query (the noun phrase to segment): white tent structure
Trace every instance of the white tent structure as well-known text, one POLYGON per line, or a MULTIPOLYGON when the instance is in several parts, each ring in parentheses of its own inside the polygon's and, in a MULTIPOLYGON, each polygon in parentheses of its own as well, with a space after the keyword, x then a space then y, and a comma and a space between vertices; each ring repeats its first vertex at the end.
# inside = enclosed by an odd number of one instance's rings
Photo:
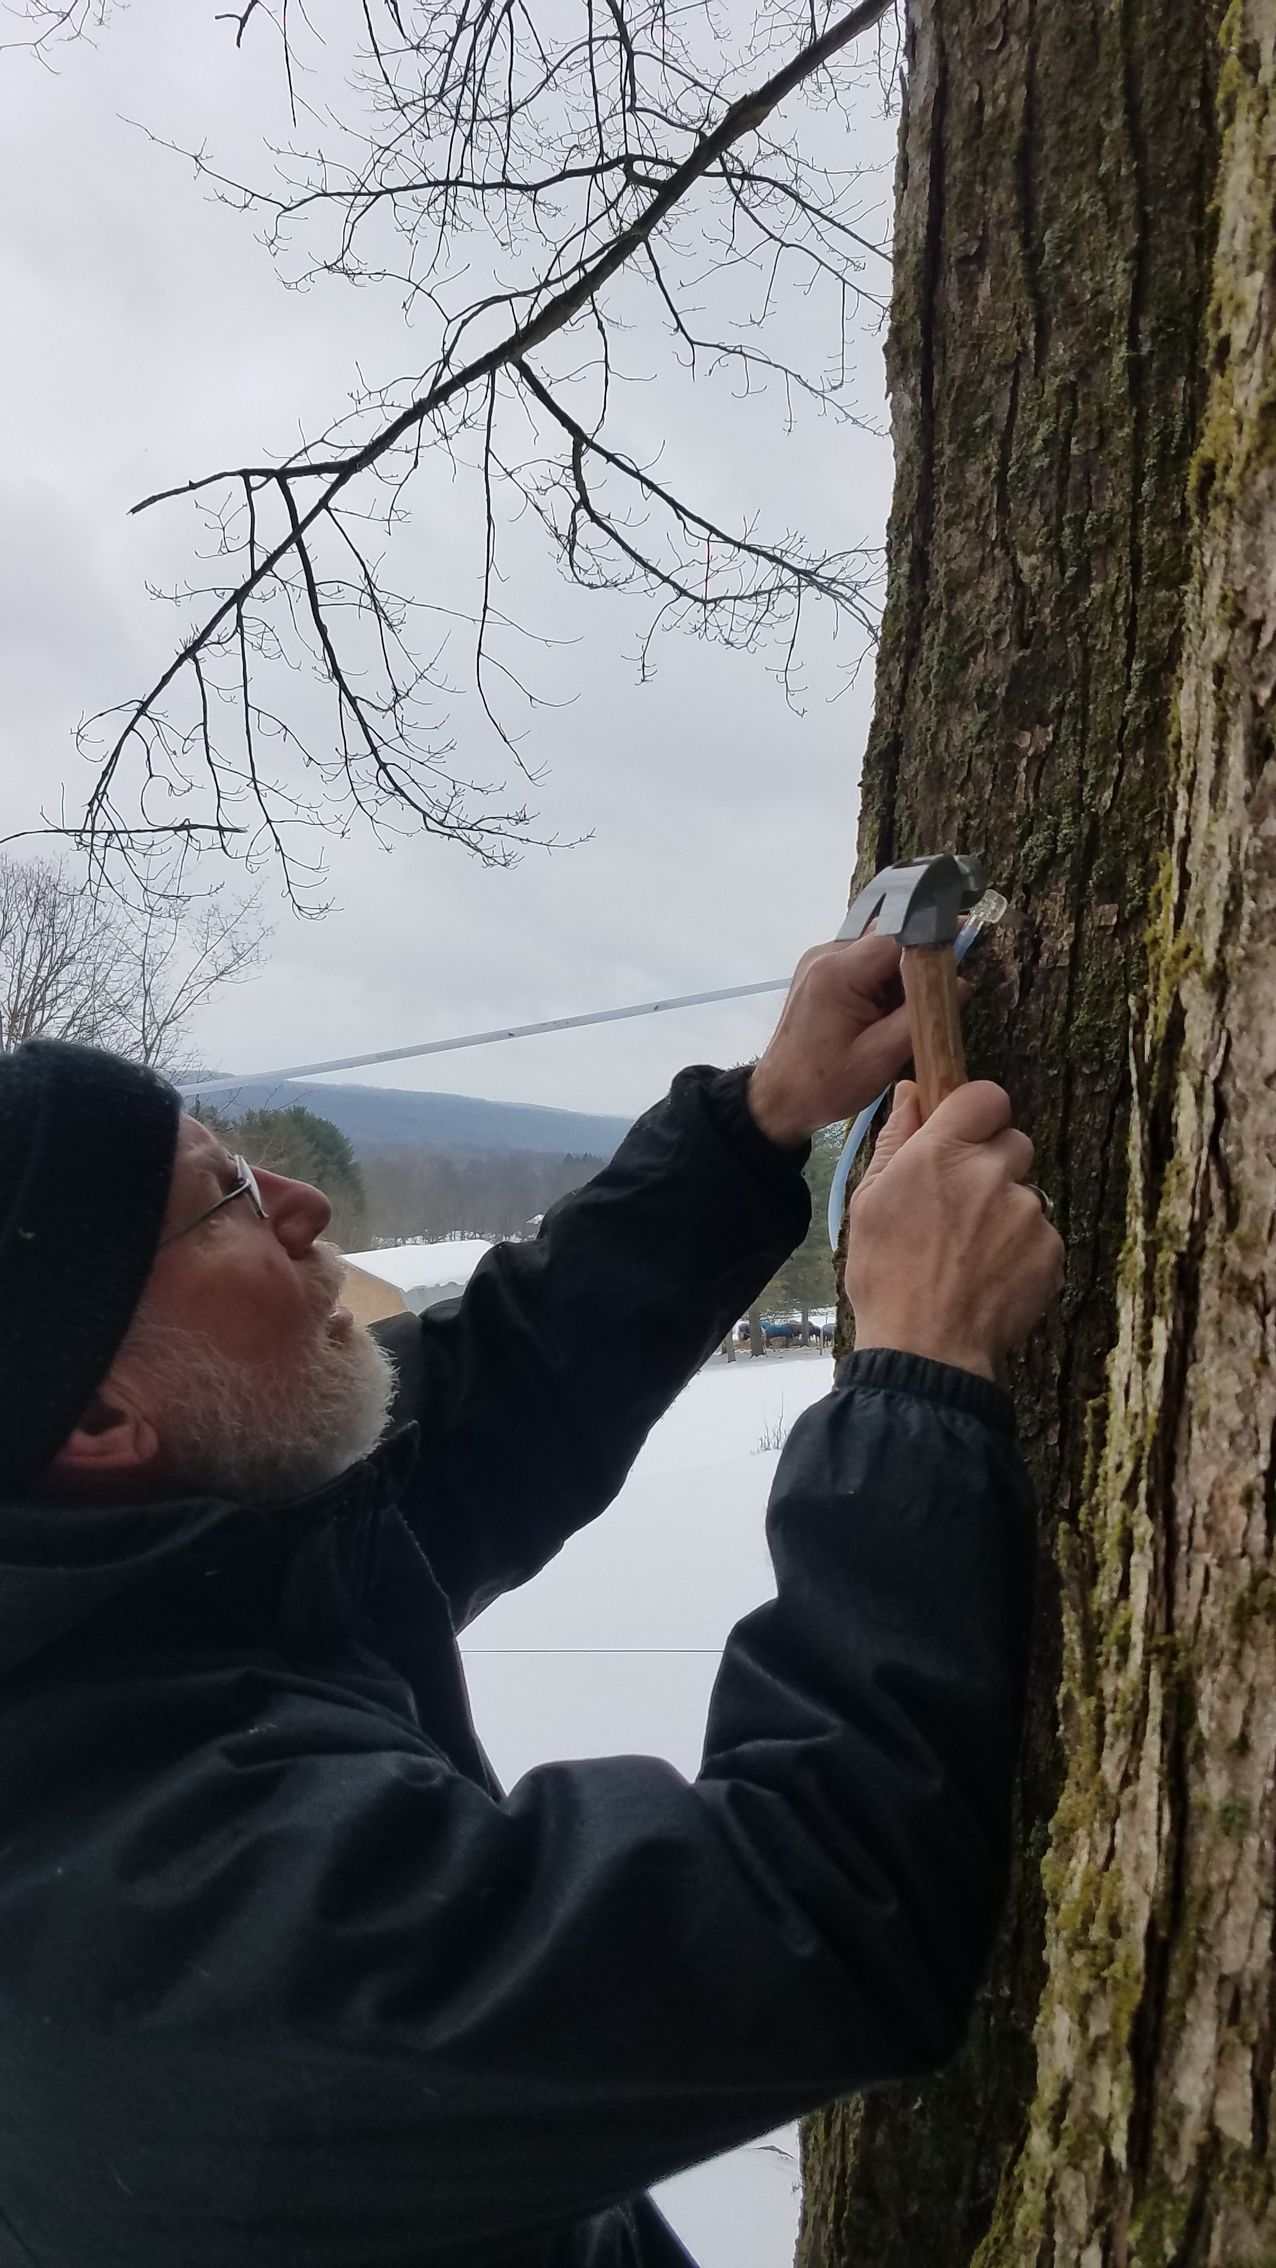
POLYGON ((406 1308, 415 1313, 461 1295, 479 1261, 492 1246, 481 1239, 456 1239, 430 1243, 415 1243, 344 1255, 347 1273, 342 1297, 361 1321, 370 1322, 406 1308))

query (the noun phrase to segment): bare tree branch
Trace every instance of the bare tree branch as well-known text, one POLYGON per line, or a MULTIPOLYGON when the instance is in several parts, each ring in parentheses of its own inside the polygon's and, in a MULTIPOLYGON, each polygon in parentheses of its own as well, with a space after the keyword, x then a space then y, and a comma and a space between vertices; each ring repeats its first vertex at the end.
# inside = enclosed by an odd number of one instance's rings
POLYGON ((4 0, 2 15, 26 28, 18 33, 6 33, 0 40, 0 48, 28 48, 44 61, 48 60, 51 50, 64 41, 90 37, 94 30, 102 28, 111 13, 112 0, 49 0, 4 0))
MULTIPOLYGON (((508 510, 530 510, 577 583, 640 593, 653 607, 639 649, 644 671, 655 635, 675 625, 745 648, 778 633, 787 688, 810 601, 872 639, 876 558, 863 546, 824 547, 790 530, 764 533, 749 505, 733 516, 698 500, 626 442, 618 339, 645 300, 672 366, 708 384, 725 372, 745 394, 777 389, 789 424, 803 407, 845 421, 847 313, 884 304, 863 280, 865 262, 887 257, 865 222, 853 172, 835 172, 778 113, 801 93, 808 118, 843 120, 838 64, 888 12, 890 0, 835 10, 827 0, 763 0, 725 36, 711 0, 590 0, 551 35, 522 0, 360 0, 362 121, 324 127, 324 148, 276 150, 277 183, 258 189, 215 166, 203 151, 185 153, 214 195, 261 217, 288 282, 325 276, 392 285, 434 334, 423 370, 359 386, 348 411, 280 461, 258 459, 156 490, 135 511, 186 498, 204 518, 221 579, 173 594, 190 627, 149 690, 83 725, 79 743, 96 765, 92 795, 72 829, 100 877, 131 861, 167 826, 253 860, 276 860, 295 904, 306 904, 316 876, 295 847, 315 823, 420 828, 458 841, 487 863, 508 863, 534 836, 527 806, 457 767, 449 716, 466 689, 449 674, 450 640, 462 624, 473 645, 469 685, 486 733, 534 781, 510 705, 535 710, 539 698, 507 650, 521 628, 496 601, 508 510), (479 484, 481 549, 473 610, 407 595, 387 581, 387 556, 429 446, 479 484), (802 295, 822 294, 833 348, 823 366, 795 358, 780 309, 788 278, 802 295), (334 234, 327 251, 288 274, 300 227, 334 234)), ((294 125, 293 49, 285 0, 234 0, 219 11, 240 48, 267 22, 283 45, 294 125)), ((70 33, 78 11, 8 0, 70 33)))

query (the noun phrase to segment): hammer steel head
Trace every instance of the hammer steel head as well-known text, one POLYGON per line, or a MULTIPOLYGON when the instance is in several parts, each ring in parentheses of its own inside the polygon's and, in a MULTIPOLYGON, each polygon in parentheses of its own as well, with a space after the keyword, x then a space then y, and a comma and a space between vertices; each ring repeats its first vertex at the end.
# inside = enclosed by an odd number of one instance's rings
POLYGON ((955 940, 962 914, 974 906, 987 887, 983 863, 976 857, 946 854, 900 862, 882 869, 855 899, 838 934, 839 940, 859 938, 875 917, 878 933, 894 936, 902 946, 935 946, 955 940))

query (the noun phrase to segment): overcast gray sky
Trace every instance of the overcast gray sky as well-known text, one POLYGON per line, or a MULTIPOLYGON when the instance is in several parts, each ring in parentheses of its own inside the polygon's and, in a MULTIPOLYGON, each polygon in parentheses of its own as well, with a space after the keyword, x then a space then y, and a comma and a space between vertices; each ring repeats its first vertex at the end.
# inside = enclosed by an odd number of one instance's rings
MULTIPOLYGON (((211 202, 186 165, 127 121, 264 173, 263 139, 288 131, 274 46, 238 55, 210 0, 134 0, 93 46, 65 47, 53 74, 19 53, 0 56, 0 275, 9 344, 0 371, 4 545, 0 553, 0 832, 39 823, 39 808, 83 799, 89 777, 72 744, 79 716, 145 687, 173 650, 176 617, 144 592, 189 572, 199 531, 182 506, 128 520, 128 506, 155 487, 284 448, 340 410, 356 373, 391 376, 406 362, 397 295, 327 284, 287 293, 247 220, 211 202)), ((299 923, 270 892, 276 928, 267 965, 205 1014, 193 1037, 205 1061, 244 1071, 780 975, 839 921, 854 853, 858 771, 872 693, 871 657, 853 684, 826 620, 806 639, 801 717, 785 704, 773 652, 742 656, 682 640, 661 645, 655 683, 639 686, 633 655, 646 615, 634 601, 571 591, 547 556, 526 551, 536 627, 566 642, 535 664, 539 689, 567 705, 540 713, 528 752, 549 768, 533 798, 544 833, 590 841, 492 873, 446 842, 400 841, 389 854, 362 834, 329 845, 331 914, 299 923)), ((889 494, 879 331, 858 318, 848 336, 849 390, 877 435, 805 415, 786 433, 780 398, 741 408, 730 387, 634 389, 626 436, 639 454, 657 438, 711 508, 801 526, 820 544, 881 543, 889 494)), ((628 1114, 645 1106, 686 1060, 738 1061, 762 1045, 778 1006, 765 1000, 474 1051, 368 1075, 387 1083, 628 1114)), ((476 602, 474 489, 435 484, 402 555, 476 602)), ((894 136, 874 73, 866 71, 854 159, 881 168, 864 192, 885 227, 894 136)), ((490 777, 491 746, 465 747, 460 755, 490 777)), ((642 335, 630 340, 630 367, 643 368, 642 335)))

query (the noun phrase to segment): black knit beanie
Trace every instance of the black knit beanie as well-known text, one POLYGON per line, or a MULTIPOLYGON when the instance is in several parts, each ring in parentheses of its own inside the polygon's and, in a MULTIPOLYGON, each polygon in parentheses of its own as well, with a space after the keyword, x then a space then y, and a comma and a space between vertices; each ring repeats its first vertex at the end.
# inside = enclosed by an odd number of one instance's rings
POLYGON ((17 1495, 37 1479, 73 1430, 127 1332, 157 1249, 173 1172, 181 1101, 175 1090, 155 1073, 99 1050, 64 1041, 35 1040, 0 1058, 0 1497, 17 1495))

